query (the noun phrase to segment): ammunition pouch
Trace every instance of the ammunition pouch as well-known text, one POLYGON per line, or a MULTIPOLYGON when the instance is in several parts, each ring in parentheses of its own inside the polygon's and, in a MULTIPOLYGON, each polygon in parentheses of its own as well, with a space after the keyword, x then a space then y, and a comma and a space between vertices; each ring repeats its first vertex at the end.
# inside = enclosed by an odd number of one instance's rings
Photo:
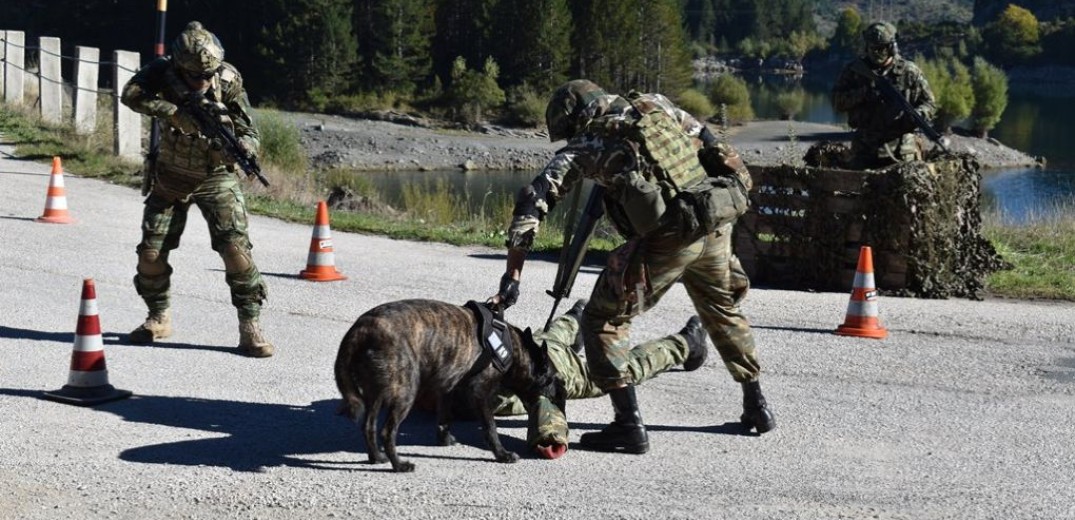
POLYGON ((637 171, 631 171, 623 177, 623 181, 610 190, 608 195, 619 209, 620 217, 626 221, 619 224, 629 228, 628 236, 642 236, 657 228, 663 223, 662 218, 666 212, 667 207, 664 198, 662 186, 647 180, 637 171))
POLYGON ((737 178, 724 176, 720 177, 709 177, 679 192, 671 203, 681 231, 686 235, 700 236, 711 233, 723 226, 733 222, 749 209, 749 199, 746 191, 737 178))

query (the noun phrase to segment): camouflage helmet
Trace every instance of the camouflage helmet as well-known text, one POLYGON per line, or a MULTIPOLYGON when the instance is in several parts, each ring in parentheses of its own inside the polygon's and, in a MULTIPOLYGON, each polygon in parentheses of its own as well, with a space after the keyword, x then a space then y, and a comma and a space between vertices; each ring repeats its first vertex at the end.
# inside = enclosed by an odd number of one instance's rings
POLYGON ((897 31, 896 27, 892 24, 887 22, 876 22, 869 25, 863 32, 863 37, 868 45, 877 45, 894 43, 896 41, 897 31))
POLYGON ((563 139, 568 139, 574 136, 579 125, 579 118, 582 108, 597 98, 606 94, 598 85, 588 80, 578 79, 567 82, 556 89, 552 95, 546 109, 546 119, 550 140, 554 142, 563 139))
POLYGON ((224 50, 220 42, 215 35, 204 28, 200 22, 191 21, 173 42, 171 51, 172 56, 179 68, 194 75, 204 75, 217 71, 223 62, 224 50))

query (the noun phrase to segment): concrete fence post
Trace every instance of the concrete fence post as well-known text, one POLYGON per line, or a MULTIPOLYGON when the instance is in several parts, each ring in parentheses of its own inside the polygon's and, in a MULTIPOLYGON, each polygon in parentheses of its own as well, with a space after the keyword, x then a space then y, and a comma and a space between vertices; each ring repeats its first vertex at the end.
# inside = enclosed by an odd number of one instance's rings
POLYGON ((39 85, 40 111, 42 121, 52 124, 58 124, 62 123, 63 107, 63 79, 61 73, 61 42, 59 38, 53 37, 39 37, 39 71, 38 75, 39 85))
POLYGON ((5 85, 4 102, 13 105, 22 105, 24 101, 25 86, 24 82, 25 54, 24 50, 25 34, 21 31, 14 31, 8 30, 6 34, 5 43, 5 60, 4 81, 5 85))
POLYGON ((142 152, 142 116, 121 103, 120 98, 123 88, 129 80, 140 67, 140 56, 138 52, 116 50, 114 54, 114 61, 115 108, 114 112, 115 116, 114 124, 115 134, 115 154, 123 158, 134 160, 140 159, 142 152))
POLYGON ((74 98, 74 117, 75 131, 80 134, 92 134, 96 127, 98 92, 99 66, 99 58, 100 52, 98 48, 91 47, 77 46, 75 67, 76 87, 74 98))
POLYGON ((7 34, 7 30, 0 30, 0 96, 2 96, 4 92, 6 69, 7 65, 5 57, 7 34))

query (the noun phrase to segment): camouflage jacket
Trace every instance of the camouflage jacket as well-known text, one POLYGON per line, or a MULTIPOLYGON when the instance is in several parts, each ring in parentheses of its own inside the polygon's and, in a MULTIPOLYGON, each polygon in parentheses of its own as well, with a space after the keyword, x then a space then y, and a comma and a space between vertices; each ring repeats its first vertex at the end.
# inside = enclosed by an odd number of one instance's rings
MULTIPOLYGON (((161 151, 157 161, 164 170, 175 170, 197 174, 222 171, 231 165, 231 160, 200 133, 186 134, 171 126, 169 119, 179 108, 192 91, 179 76, 170 58, 162 57, 154 60, 138 71, 123 88, 121 102, 136 112, 161 119, 161 151)), ((227 109, 227 118, 233 132, 248 149, 256 154, 260 137, 251 117, 251 108, 240 73, 231 65, 225 62, 218 73, 212 78, 205 96, 209 101, 221 103, 227 109)))
MULTIPOLYGON (((845 66, 838 77, 832 90, 833 106, 837 111, 847 113, 849 125, 856 131, 856 138, 878 145, 893 141, 915 131, 916 126, 910 117, 901 116, 902 110, 886 101, 864 72, 871 70, 871 66, 864 58, 858 58, 845 66)), ((890 66, 882 70, 872 69, 876 73, 889 81, 908 101, 911 106, 927 121, 931 120, 936 109, 934 96, 924 75, 914 63, 897 55, 890 66)))
MULTIPOLYGON (((569 140, 565 147, 561 148, 530 185, 535 187, 536 201, 517 200, 513 218, 508 230, 507 247, 529 250, 541 222, 551 207, 573 189, 581 185, 583 179, 591 179, 598 185, 607 187, 613 185, 619 177, 642 169, 637 152, 628 141, 620 137, 583 132, 569 140)), ((687 136, 695 140, 698 147, 702 144, 698 139, 704 127, 702 123, 686 112, 675 106, 665 95, 655 94, 641 94, 641 99, 656 104, 678 122, 687 136)), ((632 109, 632 104, 620 96, 606 95, 593 100, 584 113, 591 119, 607 116, 627 119, 632 109)))

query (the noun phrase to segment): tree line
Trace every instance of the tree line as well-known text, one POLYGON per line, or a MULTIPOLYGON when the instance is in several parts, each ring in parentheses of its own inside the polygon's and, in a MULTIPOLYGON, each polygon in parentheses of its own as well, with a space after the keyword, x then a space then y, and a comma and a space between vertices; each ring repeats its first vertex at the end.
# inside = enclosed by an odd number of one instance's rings
MULTIPOLYGON (((867 21, 851 6, 840 13, 831 36, 818 34, 816 0, 228 0, 172 0, 168 6, 167 42, 190 20, 199 20, 220 37, 226 49, 226 59, 239 67, 256 104, 322 111, 350 112, 373 108, 416 109, 471 122, 487 117, 491 108, 509 107, 504 113, 523 124, 540 123, 546 97, 554 87, 570 77, 588 77, 612 91, 647 90, 705 102, 692 92, 693 57, 716 55, 759 58, 778 56, 806 61, 853 56, 859 48, 859 34, 867 21)), ((1036 59, 1072 60, 1071 43, 1075 23, 1063 20, 1039 23, 1028 10, 1011 5, 982 27, 953 23, 899 23, 904 54, 957 59, 970 68, 976 55, 1004 67, 1036 59)), ((8 28, 25 30, 31 38, 42 35, 61 36, 69 56, 74 45, 142 51, 147 62, 155 34, 155 2, 118 2, 114 0, 29 0, 4 8, 8 28)), ((709 95, 710 104, 718 107, 725 100, 709 95)))

